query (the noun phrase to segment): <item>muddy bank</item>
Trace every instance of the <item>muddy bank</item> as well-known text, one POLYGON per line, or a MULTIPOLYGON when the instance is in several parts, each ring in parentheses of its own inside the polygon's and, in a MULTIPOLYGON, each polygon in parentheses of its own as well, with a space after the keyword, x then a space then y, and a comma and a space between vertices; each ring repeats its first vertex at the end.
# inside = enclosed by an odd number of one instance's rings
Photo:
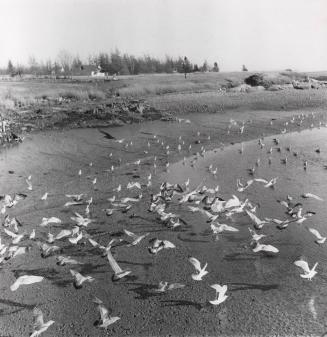
POLYGON ((14 110, 1 111, 2 121, 0 126, 5 125, 5 128, 1 127, 0 140, 1 144, 18 141, 18 137, 29 132, 41 130, 77 128, 96 127, 123 126, 122 125, 160 119, 160 118, 170 116, 169 114, 162 112, 151 106, 144 99, 131 99, 115 97, 101 101, 94 100, 81 102, 72 98, 64 98, 60 97, 59 99, 39 99, 38 104, 20 108, 18 107, 14 110))

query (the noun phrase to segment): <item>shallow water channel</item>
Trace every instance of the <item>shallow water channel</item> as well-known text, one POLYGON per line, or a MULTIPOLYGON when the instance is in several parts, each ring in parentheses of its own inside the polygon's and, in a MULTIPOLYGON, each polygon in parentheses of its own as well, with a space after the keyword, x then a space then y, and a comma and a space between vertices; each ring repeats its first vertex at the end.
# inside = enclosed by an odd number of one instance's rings
MULTIPOLYGON (((307 227, 318 229, 323 236, 327 235, 327 206, 327 171, 324 167, 327 163, 327 128, 302 131, 278 136, 279 144, 273 142, 275 136, 263 138, 263 149, 258 145, 258 140, 222 147, 200 154, 193 155, 170 165, 169 171, 153 176, 156 180, 182 184, 189 178, 191 190, 200 184, 210 187, 219 186, 219 195, 227 200, 234 194, 243 200, 247 199, 258 205, 257 216, 262 219, 266 217, 286 219, 285 210, 276 200, 286 200, 287 194, 303 204, 303 210, 317 212, 301 225, 291 224, 285 231, 279 231, 274 224, 265 225, 261 231, 268 236, 262 242, 278 247, 280 253, 273 257, 258 253, 253 253, 249 245, 250 237, 248 230, 252 223, 246 215, 238 215, 228 223, 238 228, 239 232, 222 234, 218 241, 213 240, 206 218, 200 214, 189 213, 187 205, 173 204, 170 209, 179 213, 189 226, 188 230, 177 232, 177 239, 191 255, 208 262, 208 284, 219 283, 228 285, 228 299, 224 304, 214 324, 220 324, 221 332, 251 334, 266 333, 307 335, 312 334, 322 334, 327 321, 327 244, 318 247, 307 227), (253 166, 255 170, 254 177, 268 180, 278 177, 275 189, 264 188, 263 184, 256 182, 243 193, 236 192, 236 181, 239 177, 243 183, 252 178, 247 171, 253 166), (292 263, 299 257, 306 259, 311 267, 318 261, 317 274, 311 282, 300 277, 301 271, 292 263), (320 196, 324 201, 301 198, 302 194, 309 192, 320 196), (214 176, 208 169, 210 165, 218 170, 214 176), (304 160, 309 164, 304 171, 304 160), (273 153, 267 153, 271 146, 273 153), (320 154, 314 151, 319 148, 320 154), (259 319, 262 326, 257 325, 259 319), (287 163, 282 162, 287 157, 287 163)), ((54 209, 62 206, 64 193, 79 193, 92 188, 90 180, 81 178, 76 174, 80 168, 86 176, 97 176, 98 191, 106 192, 106 183, 118 184, 120 180, 119 171, 112 175, 105 171, 121 157, 132 155, 133 151, 105 138, 97 129, 54 131, 28 135, 21 145, 3 149, 0 154, 1 173, 0 178, 1 194, 26 191, 25 177, 32 175, 33 189, 22 208, 16 211, 31 222, 37 216, 51 216, 54 209), (39 207, 40 198, 48 190, 51 194, 46 207, 39 207)), ((162 139, 178 140, 180 125, 154 122, 144 125, 136 125, 107 129, 116 138, 125 138, 129 141, 139 139, 146 143, 153 134, 162 135, 162 139)), ((194 303, 201 302, 201 294, 197 292, 192 294, 194 303)), ((190 328, 189 333, 196 333, 196 329, 190 328)))

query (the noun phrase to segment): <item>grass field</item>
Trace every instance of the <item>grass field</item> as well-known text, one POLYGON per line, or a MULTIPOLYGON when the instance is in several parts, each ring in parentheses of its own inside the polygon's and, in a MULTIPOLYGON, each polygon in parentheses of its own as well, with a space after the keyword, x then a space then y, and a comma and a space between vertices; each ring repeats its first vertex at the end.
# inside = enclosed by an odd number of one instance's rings
MULTIPOLYGON (((186 80, 183 74, 164 74, 129 76, 121 76, 118 81, 105 81, 85 79, 68 81, 60 80, 48 80, 44 79, 23 81, 0 81, 0 110, 3 115, 8 110, 14 110, 47 104, 51 105, 63 99, 81 103, 88 102, 103 102, 117 95, 128 98, 145 98, 150 104, 159 109, 175 113, 202 112, 223 112, 230 109, 279 110, 287 109, 316 108, 325 107, 327 102, 326 89, 314 90, 299 90, 289 89, 276 92, 264 91, 254 91, 249 93, 235 92, 220 93, 219 89, 225 86, 235 86, 244 83, 244 78, 252 74, 245 72, 236 72, 232 73, 189 73, 186 80)), ((280 84, 291 83, 292 79, 302 79, 306 75, 301 73, 283 73, 271 72, 266 75, 275 83, 280 84)), ((323 77, 327 74, 322 72, 320 73, 311 73, 310 76, 323 77)))

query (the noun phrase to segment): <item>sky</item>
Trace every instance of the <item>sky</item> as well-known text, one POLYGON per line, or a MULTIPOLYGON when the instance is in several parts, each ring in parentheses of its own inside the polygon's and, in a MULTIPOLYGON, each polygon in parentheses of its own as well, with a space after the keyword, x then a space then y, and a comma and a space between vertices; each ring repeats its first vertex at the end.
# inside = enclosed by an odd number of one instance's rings
POLYGON ((243 63, 250 70, 280 70, 288 68, 301 71, 327 70, 327 0, 0 0, 0 67, 6 67, 10 58, 14 63, 28 64, 29 57, 33 55, 38 60, 55 59, 59 51, 64 49, 86 61, 88 56, 101 52, 110 52, 117 48, 121 51, 138 56, 149 54, 163 59, 166 55, 174 56, 187 56, 191 62, 201 65, 206 59, 210 65, 217 61, 222 71, 240 70, 243 63))

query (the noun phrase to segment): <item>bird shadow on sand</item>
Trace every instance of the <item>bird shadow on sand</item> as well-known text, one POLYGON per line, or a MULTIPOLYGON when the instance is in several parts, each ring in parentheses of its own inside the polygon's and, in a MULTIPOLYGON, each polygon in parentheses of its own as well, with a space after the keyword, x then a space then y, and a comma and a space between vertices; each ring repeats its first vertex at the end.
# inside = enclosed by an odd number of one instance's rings
POLYGON ((259 258, 262 258, 262 256, 256 255, 256 256, 250 253, 242 252, 235 252, 237 253, 226 254, 223 259, 227 261, 234 261, 251 260, 255 260, 259 258))
POLYGON ((31 304, 27 304, 21 303, 6 299, 1 299, 0 297, 0 304, 3 305, 15 308, 18 308, 16 309, 9 309, 11 308, 5 309, 0 309, 0 317, 13 314, 27 309, 28 310, 33 310, 35 306, 41 304, 39 303, 31 304))
POLYGON ((154 291, 156 289, 158 289, 158 285, 147 284, 141 283, 132 283, 130 284, 137 287, 128 290, 131 291, 137 294, 137 297, 134 298, 137 299, 145 300, 152 297, 156 297, 161 295, 161 294, 154 291))
POLYGON ((161 300, 163 301, 159 301, 165 305, 163 306, 191 306, 200 311, 207 307, 207 303, 201 303, 192 301, 184 300, 161 300))
POLYGON ((192 239, 185 237, 183 237, 179 234, 177 237, 180 241, 194 243, 208 243, 211 241, 205 240, 196 239, 192 239))
POLYGON ((134 265, 143 267, 147 272, 153 265, 153 263, 152 262, 148 263, 144 263, 128 261, 120 260, 118 261, 116 261, 120 264, 134 265))
POLYGON ((257 290, 266 291, 275 290, 279 288, 279 284, 260 284, 242 283, 230 283, 228 284, 232 287, 229 287, 229 291, 234 292, 234 291, 251 290, 257 290), (236 286, 235 288, 233 287, 236 286))

